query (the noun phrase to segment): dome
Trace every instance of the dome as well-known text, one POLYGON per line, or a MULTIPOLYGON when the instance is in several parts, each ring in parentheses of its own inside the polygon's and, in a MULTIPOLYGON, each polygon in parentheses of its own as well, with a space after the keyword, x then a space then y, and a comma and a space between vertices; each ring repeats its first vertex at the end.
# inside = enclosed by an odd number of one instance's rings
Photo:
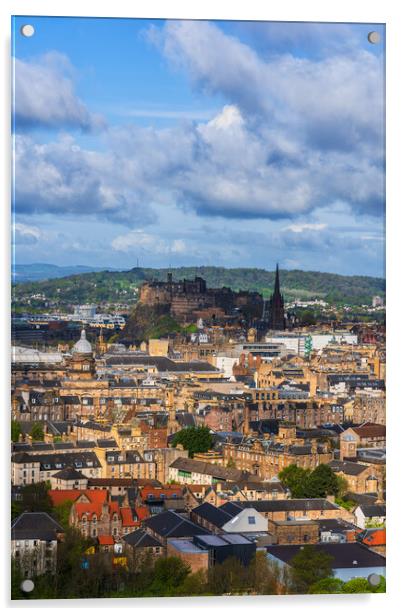
POLYGON ((92 349, 91 345, 88 341, 87 342, 85 329, 84 328, 81 332, 81 336, 79 341, 73 346, 72 352, 75 353, 86 354, 90 354, 92 353, 92 349))

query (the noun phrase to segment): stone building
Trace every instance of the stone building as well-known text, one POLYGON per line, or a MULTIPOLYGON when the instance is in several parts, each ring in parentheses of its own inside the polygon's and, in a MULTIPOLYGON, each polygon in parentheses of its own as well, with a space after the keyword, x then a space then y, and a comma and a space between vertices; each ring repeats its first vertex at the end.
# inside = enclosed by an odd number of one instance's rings
POLYGON ((327 463, 332 459, 332 455, 329 451, 327 443, 318 443, 315 439, 307 440, 296 437, 296 426, 283 424, 279 430, 278 436, 266 441, 254 438, 244 439, 241 444, 225 443, 223 447, 224 461, 227 465, 230 461, 237 469, 253 473, 266 481, 278 476, 280 471, 291 464, 295 464, 306 469, 313 469, 320 464, 327 463))
POLYGON ((54 574, 56 570, 58 544, 63 538, 64 534, 64 530, 59 523, 46 513, 40 512, 24 512, 12 522, 11 531, 11 555, 19 566, 25 579, 44 574, 54 574))
POLYGON ((122 535, 122 519, 118 502, 109 499, 109 494, 107 490, 87 490, 77 497, 72 506, 69 519, 70 525, 78 528, 83 536, 90 538, 96 538, 102 535, 106 535, 111 536, 116 539, 122 535))
POLYGON ((342 460, 335 460, 328 463, 332 470, 339 476, 344 478, 348 484, 348 490, 353 493, 359 494, 372 493, 376 494, 382 498, 384 487, 384 479, 382 470, 372 465, 365 465, 354 462, 342 460))
POLYGON ((269 525, 269 531, 273 536, 273 543, 278 545, 307 544, 315 544, 319 542, 320 538, 320 530, 319 523, 314 520, 278 520, 276 521, 270 520, 269 525))
POLYGON ((261 318, 263 310, 263 299, 259 293, 246 291, 235 292, 225 286, 219 289, 208 289, 205 280, 200 277, 196 277, 192 280, 173 281, 172 274, 168 273, 167 282, 152 282, 144 283, 141 287, 139 300, 142 305, 155 306, 165 305, 168 313, 181 321, 193 321, 198 318, 209 318, 224 317, 231 314, 235 308, 239 308, 241 312, 253 319, 261 318))
POLYGON ((360 423, 367 422, 385 425, 386 421, 386 403, 385 392, 378 390, 372 391, 362 391, 357 392, 353 402, 353 406, 352 419, 353 423, 360 423))

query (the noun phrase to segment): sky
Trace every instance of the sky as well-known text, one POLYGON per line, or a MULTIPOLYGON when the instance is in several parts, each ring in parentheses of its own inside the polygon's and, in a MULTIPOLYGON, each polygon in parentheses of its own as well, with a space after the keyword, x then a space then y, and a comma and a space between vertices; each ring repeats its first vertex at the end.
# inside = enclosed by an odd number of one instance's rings
POLYGON ((281 268, 377 276, 384 276, 385 170, 384 132, 385 126, 384 67, 385 29, 384 25, 313 23, 189 21, 41 17, 15 17, 13 23, 13 131, 14 153, 13 218, 14 263, 46 263, 121 268, 195 266, 256 267, 272 270, 278 261, 281 268), (21 25, 32 24, 36 33, 28 39, 21 34, 21 25), (373 46, 366 36, 374 30, 380 33, 380 42, 373 46))

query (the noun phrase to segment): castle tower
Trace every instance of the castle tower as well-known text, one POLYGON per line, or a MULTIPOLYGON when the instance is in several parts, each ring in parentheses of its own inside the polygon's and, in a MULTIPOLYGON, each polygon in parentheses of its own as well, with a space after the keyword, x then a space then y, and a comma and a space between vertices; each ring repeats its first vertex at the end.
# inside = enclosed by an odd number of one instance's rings
POLYGON ((284 302, 283 296, 280 292, 279 272, 279 268, 277 263, 276 270, 274 291, 270 299, 269 306, 269 314, 268 329, 273 330, 278 330, 280 331, 285 329, 284 302))

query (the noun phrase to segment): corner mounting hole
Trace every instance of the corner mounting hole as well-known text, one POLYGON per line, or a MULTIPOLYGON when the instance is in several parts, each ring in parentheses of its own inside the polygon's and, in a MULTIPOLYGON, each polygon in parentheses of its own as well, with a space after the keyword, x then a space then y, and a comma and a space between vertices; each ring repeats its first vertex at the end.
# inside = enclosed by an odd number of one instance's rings
POLYGON ((33 36, 35 32, 35 31, 34 27, 30 24, 26 24, 21 27, 21 33, 23 36, 28 38, 33 36))
POLYGON ((368 34, 368 41, 372 44, 378 44, 380 41, 380 36, 379 32, 373 31, 368 34))

